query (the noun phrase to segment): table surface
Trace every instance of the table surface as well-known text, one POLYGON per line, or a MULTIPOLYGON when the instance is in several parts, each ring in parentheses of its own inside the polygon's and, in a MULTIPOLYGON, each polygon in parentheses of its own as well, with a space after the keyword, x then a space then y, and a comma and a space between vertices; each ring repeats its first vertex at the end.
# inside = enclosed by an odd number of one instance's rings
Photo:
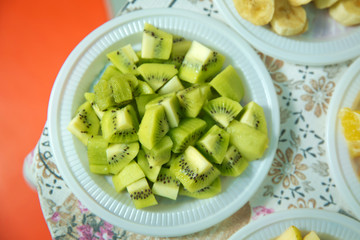
MULTIPOLYGON (((256 193, 244 206, 230 217, 207 230, 192 234, 189 238, 198 239, 225 239, 247 224, 271 213, 296 208, 316 208, 351 215, 351 210, 338 192, 336 184, 329 171, 329 162, 326 156, 325 123, 329 103, 340 77, 348 68, 352 61, 332 65, 313 67, 288 63, 259 52, 257 53, 265 65, 273 81, 280 106, 281 120, 281 132, 277 150, 271 167, 265 180, 256 193)), ((53 238, 69 237, 88 239, 90 235, 96 237, 105 236, 109 239, 117 239, 125 236, 129 239, 137 239, 143 236, 125 230, 120 227, 111 225, 89 211, 74 195, 66 185, 57 169, 53 156, 46 124, 38 144, 25 160, 25 164, 29 167, 31 180, 37 186, 40 202, 44 216, 53 238)), ((156 6, 189 9, 219 20, 224 21, 221 13, 210 0, 196 1, 151 1, 139 0, 130 2, 117 14, 125 14, 129 12, 156 6)))

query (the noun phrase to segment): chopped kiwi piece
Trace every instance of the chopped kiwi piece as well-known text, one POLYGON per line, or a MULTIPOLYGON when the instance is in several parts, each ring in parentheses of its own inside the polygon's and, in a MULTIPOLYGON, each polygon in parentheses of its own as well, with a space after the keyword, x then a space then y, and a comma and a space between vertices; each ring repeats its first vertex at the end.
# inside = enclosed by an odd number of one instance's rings
POLYGON ((101 79, 100 79, 98 83, 94 86, 95 100, 95 102, 101 111, 104 111, 116 105, 116 103, 113 97, 113 92, 111 86, 111 84, 107 81, 109 80, 101 79))
POLYGON ((98 135, 98 134, 100 127, 100 122, 96 114, 91 105, 87 100, 85 103, 84 103, 77 109, 76 114, 72 120, 70 122, 67 127, 68 130, 75 136, 85 145, 87 145, 89 137, 98 135))
POLYGON ((101 120, 105 112, 105 111, 100 110, 100 109, 96 103, 95 102, 95 93, 86 92, 84 95, 85 99, 89 102, 90 102, 93 109, 100 120, 101 120))
POLYGON ((231 121, 233 121, 238 114, 239 114, 242 109, 242 106, 237 102, 226 97, 220 97, 211 100, 203 107, 204 111, 208 113, 211 117, 223 127, 227 127, 231 121))
POLYGON ((141 57, 145 59, 169 59, 171 52, 172 48, 173 38, 172 34, 171 34, 159 29, 148 23, 145 23, 142 38, 142 40, 141 57))
POLYGON ((178 99, 175 93, 171 93, 169 94, 163 95, 151 100, 151 101, 146 104, 145 109, 149 108, 156 105, 162 105, 164 108, 166 115, 170 128, 173 128, 178 126, 180 119, 180 107, 178 99))
POLYGON ((115 174, 116 174, 124 168, 129 162, 135 158, 139 151, 139 146, 138 142, 133 142, 135 143, 123 144, 110 144, 108 147, 106 151, 107 159, 109 165, 109 169, 110 173, 115 174))
POLYGON ((110 173, 107 159, 106 151, 108 146, 108 142, 104 140, 102 136, 92 136, 94 137, 89 138, 87 146, 87 153, 90 170, 92 172, 98 174, 108 174, 110 173))
POLYGON ((133 94, 135 97, 143 95, 151 94, 155 94, 155 92, 148 83, 140 80, 138 80, 138 84, 135 88, 134 87, 133 94))
POLYGON ((144 173, 140 167, 135 161, 132 161, 127 165, 117 174, 112 177, 112 181, 114 185, 116 191, 119 192, 123 191, 127 186, 140 179, 145 177, 144 173))
POLYGON ((145 155, 145 153, 141 148, 137 156, 137 162, 139 166, 140 166, 149 181, 150 180, 151 182, 155 182, 162 166, 151 166, 145 155))
POLYGON ((219 164, 221 164, 227 151, 229 143, 230 135, 230 134, 216 125, 213 126, 213 127, 202 136, 196 144, 196 146, 201 153, 209 160, 214 163, 219 164))
POLYGON ((179 194, 180 195, 186 196, 199 199, 205 199, 213 197, 217 195, 221 192, 221 181, 220 177, 218 177, 208 186, 205 187, 195 192, 190 192, 182 186, 180 187, 179 194))
POLYGON ((153 99, 158 97, 160 95, 156 94, 146 94, 142 95, 135 97, 135 99, 138 111, 140 118, 144 117, 145 109, 146 104, 152 100, 153 99))
POLYGON ((108 80, 110 85, 115 103, 122 105, 124 105, 128 103, 133 99, 132 90, 128 81, 119 77, 115 77, 115 76, 108 80))
POLYGON ((268 146, 268 135, 244 123, 240 123, 238 120, 233 120, 229 125, 226 130, 230 133, 230 143, 236 147, 239 151, 246 159, 250 161, 260 159, 263 155, 268 146))
POLYGON ((184 116, 193 118, 197 117, 197 116, 200 112, 206 99, 202 94, 202 92, 200 88, 196 87, 190 87, 176 93, 176 95, 178 99, 184 116))
POLYGON ((184 89, 184 87, 181 82, 177 75, 176 75, 173 77, 159 89, 157 93, 160 94, 166 94, 170 93, 177 92, 184 89))
POLYGON ((179 68, 181 65, 184 59, 186 54, 190 47, 192 43, 191 41, 187 40, 183 37, 181 36, 173 35, 173 41, 172 48, 169 60, 165 62, 170 63, 171 63, 175 65, 179 68))
POLYGON ((169 125, 166 117, 165 108, 161 105, 157 105, 150 108, 146 109, 145 113, 140 124, 138 134, 139 140, 142 145, 148 149, 151 149, 165 136, 169 129, 169 125))
POLYGON ((145 154, 150 166, 160 166, 166 163, 170 160, 171 155, 171 151, 173 144, 172 140, 169 136, 165 136, 151 149, 147 149, 144 145, 143 148, 145 154))
POLYGON ((179 126, 170 130, 168 134, 173 142, 173 146, 172 151, 175 153, 180 153, 184 151, 188 146, 193 145, 197 142, 197 141, 203 134, 206 127, 206 122, 200 119, 196 118, 186 118, 182 120, 181 119, 179 126))
POLYGON ((207 47, 196 41, 193 41, 189 49, 186 54, 181 66, 179 70, 179 75, 180 79, 192 83, 201 83, 220 72, 221 69, 225 60, 225 57, 219 53, 215 51, 213 51, 207 47))
POLYGON ((158 204, 156 199, 154 195, 151 190, 146 178, 141 178, 143 179, 138 180, 131 184, 127 186, 127 190, 129 193, 131 199, 134 204, 135 208, 139 209, 147 207, 156 205, 158 204))
POLYGON ((240 122, 245 123, 253 127, 266 134, 267 134, 267 127, 266 118, 262 107, 253 101, 252 101, 245 105, 244 107, 240 113, 239 120, 240 122))
POLYGON ((127 45, 117 50, 111 52, 107 54, 108 59, 112 62, 111 63, 123 73, 127 73, 138 74, 136 64, 139 60, 135 52, 130 44, 127 45))
POLYGON ((170 169, 176 177, 183 185, 189 192, 194 192, 198 191, 203 188, 210 185, 220 174, 219 170, 218 170, 195 148, 190 146, 185 150, 184 154, 182 154, 171 163, 170 169))
POLYGON ((106 80, 108 80, 114 76, 117 76, 122 74, 115 66, 110 64, 110 65, 107 66, 102 74, 100 78, 106 80))
POLYGON ((240 102, 242 99, 244 95, 244 88, 243 86, 242 79, 235 69, 230 65, 229 65, 212 79, 209 84, 222 96, 227 97, 235 101, 240 102))
POLYGON ((160 172, 155 183, 154 183, 152 187, 152 191, 154 194, 174 200, 176 200, 178 195, 178 193, 180 186, 180 181, 176 179, 176 176, 167 168, 161 168, 160 172))
POLYGON ((139 71, 142 77, 151 87, 154 91, 156 91, 160 88, 173 77, 178 73, 178 70, 177 70, 175 65, 171 64, 151 63, 144 63, 138 67, 138 71, 139 71))
POLYGON ((137 141, 138 137, 136 131, 137 124, 137 120, 131 113, 127 107, 122 108, 116 108, 108 110, 104 115, 102 119, 101 124, 102 133, 104 138, 111 143, 129 143, 137 141))
POLYGON ((223 161, 221 164, 216 164, 217 169, 221 172, 221 175, 225 176, 229 176, 236 177, 243 173, 243 171, 247 168, 249 164, 247 160, 243 157, 239 151, 234 145, 230 145, 227 151, 223 161))

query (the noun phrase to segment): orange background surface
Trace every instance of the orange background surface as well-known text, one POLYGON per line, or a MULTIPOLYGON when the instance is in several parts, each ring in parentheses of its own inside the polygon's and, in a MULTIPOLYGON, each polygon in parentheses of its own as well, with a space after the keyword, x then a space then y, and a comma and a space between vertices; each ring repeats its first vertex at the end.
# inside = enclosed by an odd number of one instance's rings
POLYGON ((39 138, 47 118, 48 101, 55 78, 65 60, 72 50, 86 35, 109 19, 103 0, 64 0, 60 1, 30 0, 0 0, 0 138, 0 239, 4 240, 13 239, 40 239, 52 239, 42 213, 37 192, 31 189, 23 178, 22 169, 24 158, 35 146, 39 138))

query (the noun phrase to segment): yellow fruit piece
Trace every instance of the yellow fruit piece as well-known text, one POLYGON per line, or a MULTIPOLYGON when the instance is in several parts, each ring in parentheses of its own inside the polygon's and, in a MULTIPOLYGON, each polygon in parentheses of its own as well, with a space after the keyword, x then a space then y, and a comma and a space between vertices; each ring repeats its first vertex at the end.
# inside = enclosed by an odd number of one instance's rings
POLYGON ((268 24, 271 20, 273 16, 275 7, 274 6, 274 0, 233 0, 234 5, 240 16, 246 20, 254 24, 255 25, 264 25, 268 24))
POLYGON ((360 0, 341 0, 336 3, 330 7, 329 12, 330 16, 340 23, 346 26, 350 26, 358 24, 360 24, 360 0))
POLYGON ((288 0, 291 5, 294 6, 299 6, 307 4, 313 0, 288 0))
POLYGON ((344 136, 348 144, 349 150, 352 157, 360 156, 360 111, 356 110, 351 110, 350 108, 344 107, 346 108, 342 108, 339 112, 339 116, 341 123, 344 136))
POLYGON ((320 240, 319 236, 313 231, 311 231, 306 235, 304 236, 303 240, 320 240))
POLYGON ((279 236, 274 240, 302 240, 302 236, 300 230, 294 226, 291 226, 286 230, 279 236))

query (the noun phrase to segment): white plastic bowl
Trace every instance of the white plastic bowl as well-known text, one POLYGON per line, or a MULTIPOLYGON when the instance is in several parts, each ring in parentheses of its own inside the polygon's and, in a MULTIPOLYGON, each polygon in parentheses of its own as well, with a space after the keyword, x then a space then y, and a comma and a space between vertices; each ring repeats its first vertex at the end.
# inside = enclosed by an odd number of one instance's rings
POLYGON ((219 222, 233 214, 245 204, 256 191, 265 177, 270 167, 277 146, 280 122, 278 102, 270 76, 260 59, 252 48, 234 32, 225 25, 211 18, 187 11, 170 9, 153 9, 137 11, 116 18, 99 27, 85 38, 71 53, 61 69, 54 84, 50 99, 48 112, 49 134, 58 168, 66 183, 79 200, 93 212, 105 220, 124 229, 146 235, 161 236, 176 236, 185 235, 205 229, 219 222), (214 198, 203 200, 192 199, 180 196, 176 201, 158 198, 159 205, 141 210, 135 209, 127 193, 116 193, 109 178, 93 174, 89 170, 85 146, 65 129, 74 115, 76 109, 84 100, 84 93, 90 90, 94 81, 107 62, 106 53, 125 45, 131 43, 136 50, 140 49, 143 26, 146 21, 171 33, 181 35, 190 40, 196 40, 220 52, 226 56, 225 65, 231 64, 247 79, 244 83, 246 91, 243 104, 253 100, 263 106, 267 120, 270 140, 269 147, 261 161, 253 161, 241 177, 234 179, 227 178, 222 181, 223 192, 214 198))

